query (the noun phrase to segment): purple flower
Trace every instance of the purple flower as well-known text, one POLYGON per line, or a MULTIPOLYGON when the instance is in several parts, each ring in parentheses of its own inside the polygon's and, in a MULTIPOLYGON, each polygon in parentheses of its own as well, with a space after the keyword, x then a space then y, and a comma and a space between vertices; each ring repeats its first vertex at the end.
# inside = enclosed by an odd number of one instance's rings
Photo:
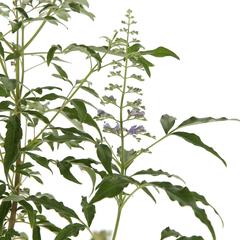
POLYGON ((115 127, 111 127, 109 123, 104 122, 104 126, 103 127, 105 131, 117 134, 119 134, 120 130, 120 126, 118 122, 115 127))
POLYGON ((115 101, 115 99, 113 95, 112 95, 108 97, 110 99, 108 100, 115 101))
POLYGON ((99 109, 98 108, 97 113, 98 116, 103 115, 106 113, 104 110, 99 109))
POLYGON ((135 125, 133 126, 128 130, 128 134, 132 135, 136 135, 140 133, 142 133, 146 131, 144 127, 141 125, 139 126, 135 125))
POLYGON ((112 128, 111 127, 109 123, 104 122, 104 127, 103 125, 104 130, 108 130, 112 128))
POLYGON ((128 112, 129 116, 138 117, 144 117, 145 113, 144 111, 140 111, 140 110, 141 109, 135 108, 129 111, 128 112))

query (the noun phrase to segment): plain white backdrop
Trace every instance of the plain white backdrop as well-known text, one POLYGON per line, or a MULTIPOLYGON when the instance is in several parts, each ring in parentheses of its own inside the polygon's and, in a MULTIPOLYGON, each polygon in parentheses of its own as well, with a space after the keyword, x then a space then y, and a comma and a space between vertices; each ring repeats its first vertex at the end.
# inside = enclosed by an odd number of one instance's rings
MULTIPOLYGON (((240 40, 239 27, 240 23, 239 6, 239 1, 235 0, 125 0, 118 1, 110 0, 94 1, 90 2, 90 10, 97 16, 94 22, 86 18, 75 15, 68 25, 68 32, 64 27, 56 30, 54 26, 48 26, 39 37, 38 42, 32 48, 42 45, 43 50, 47 50, 51 44, 60 44, 65 45, 72 42, 98 45, 103 42, 99 37, 104 35, 111 36, 114 29, 120 28, 120 23, 127 9, 131 8, 138 22, 137 29, 140 33, 139 38, 148 50, 162 45, 172 50, 180 56, 180 61, 170 58, 154 59, 155 67, 152 71, 152 79, 146 79, 144 86, 144 100, 147 109, 146 113, 149 120, 148 129, 158 136, 163 135, 159 120, 162 115, 167 113, 176 117, 179 123, 191 116, 205 117, 209 116, 216 117, 240 118, 240 69, 240 40)), ((185 131, 198 133, 204 142, 212 146, 221 154, 228 164, 227 168, 216 158, 203 150, 189 144, 180 139, 171 137, 153 149, 153 154, 142 158, 135 166, 149 168, 162 169, 179 175, 184 178, 189 188, 202 194, 217 208, 226 223, 223 229, 219 220, 209 208, 208 212, 216 231, 218 240, 238 239, 240 204, 240 123, 234 122, 223 123, 213 123, 189 128, 185 131)), ((139 192, 129 203, 124 211, 120 224, 118 240, 158 240, 162 229, 169 226, 187 235, 201 235, 210 240, 211 236, 204 225, 196 219, 190 208, 180 208, 177 203, 170 201, 162 192, 158 197, 158 204, 154 203, 139 192)), ((65 181, 60 176, 54 177, 44 172, 44 179, 48 181, 46 187, 36 186, 41 191, 53 193, 66 204, 75 208, 80 211, 80 199, 82 194, 89 194, 90 181, 86 178, 84 184, 80 186, 65 181)), ((97 214, 93 224, 93 229, 100 229, 112 230, 115 222, 116 206, 113 200, 106 200, 97 204, 97 214)), ((90 79, 96 87, 104 84, 104 76, 90 79)), ((43 71, 39 71, 38 81, 47 81, 43 71)), ((88 234, 82 234, 82 240, 89 240, 88 234)), ((77 63, 79 68, 73 71, 81 71, 81 63, 77 63)))

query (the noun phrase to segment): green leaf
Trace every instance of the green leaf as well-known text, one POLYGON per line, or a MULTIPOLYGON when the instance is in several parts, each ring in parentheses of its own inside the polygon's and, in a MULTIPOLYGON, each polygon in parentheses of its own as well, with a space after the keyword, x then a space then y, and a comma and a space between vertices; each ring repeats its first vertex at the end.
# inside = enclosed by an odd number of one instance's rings
POLYGON ((89 17, 90 18, 92 19, 90 20, 94 20, 95 17, 94 14, 93 14, 89 12, 85 9, 83 7, 81 4, 75 2, 71 2, 70 4, 69 2, 69 6, 72 11, 79 13, 81 13, 89 17))
POLYGON ((161 233, 161 239, 159 240, 164 240, 165 238, 172 237, 178 237, 182 235, 178 232, 174 230, 169 228, 169 227, 165 228, 161 233))
POLYGON ((79 99, 73 99, 72 98, 71 103, 75 108, 77 112, 77 116, 79 121, 95 128, 96 128, 101 138, 102 138, 101 130, 100 130, 98 126, 94 120, 87 112, 86 106, 85 105, 83 101, 79 99))
POLYGON ((99 144, 97 147, 97 155, 103 166, 108 172, 108 173, 112 174, 112 152, 111 150, 107 145, 103 144, 99 144))
POLYGON ((63 51, 62 50, 62 49, 60 45, 53 45, 49 50, 47 54, 47 65, 49 66, 53 58, 56 51, 57 50, 63 51))
POLYGON ((33 153, 28 152, 24 152, 32 158, 32 160, 33 160, 43 167, 44 167, 51 171, 52 172, 51 168, 49 166, 50 161, 51 163, 51 159, 48 159, 44 157, 33 153))
POLYGON ((227 164, 223 158, 211 147, 207 146, 209 145, 204 144, 200 138, 200 137, 193 133, 181 132, 175 132, 172 134, 182 138, 186 141, 192 144, 202 148, 211 153, 218 158, 223 162, 226 167, 227 165, 227 164))
POLYGON ((9 92, 1 83, 0 85, 0 97, 8 97, 9 96, 9 92))
POLYGON ((165 133, 168 134, 168 133, 174 125, 176 118, 168 115, 166 113, 164 116, 163 114, 160 121, 161 123, 165 133))
POLYGON ((211 222, 210 222, 204 209, 199 208, 196 202, 199 200, 195 198, 195 196, 194 192, 189 191, 188 187, 184 187, 177 185, 172 185, 171 183, 167 182, 152 182, 153 185, 163 189, 167 194, 169 198, 173 201, 177 201, 178 202, 180 206, 187 206, 191 207, 195 215, 202 223, 206 225, 206 226, 209 230, 212 236, 213 240, 216 240, 216 237, 214 229, 212 226, 211 222))
POLYGON ((11 91, 13 91, 16 87, 17 84, 16 79, 9 79, 8 77, 2 76, 1 75, 0 80, 3 84, 5 89, 11 91))
POLYGON ((67 78, 68 80, 68 76, 64 69, 60 66, 56 64, 53 64, 56 69, 62 78, 66 80, 67 78))
POLYGON ((124 188, 127 187, 130 182, 130 181, 127 177, 120 175, 115 174, 110 176, 105 177, 97 187, 97 191, 96 193, 90 202, 90 204, 92 204, 101 200, 105 198, 111 198, 116 196, 123 191, 124 188))
POLYGON ((29 110, 24 110, 23 113, 26 113, 38 118, 39 119, 43 121, 44 123, 49 124, 50 122, 48 118, 46 117, 41 113, 37 111, 29 110))
POLYGON ((132 62, 135 62, 141 65, 144 69, 148 76, 151 77, 150 67, 153 67, 154 65, 146 59, 144 57, 140 56, 136 57, 138 58, 131 58, 129 59, 134 61, 132 62))
POLYGON ((30 226, 33 228, 35 226, 36 218, 36 214, 33 208, 27 201, 23 200, 22 200, 20 201, 19 202, 19 203, 26 211, 28 215, 29 223, 30 221, 30 226))
POLYGON ((21 55, 19 51, 15 51, 14 53, 10 53, 6 58, 5 61, 18 59, 21 55))
POLYGON ((133 46, 128 47, 127 52, 129 54, 134 53, 139 51, 139 49, 143 47, 141 44, 135 43, 137 44, 131 45, 133 46))
POLYGON ((11 202, 9 201, 3 201, 0 206, 0 237, 1 235, 4 227, 3 225, 5 221, 5 219, 11 207, 11 202))
POLYGON ((59 202, 53 198, 48 197, 50 196, 41 195, 40 197, 32 196, 29 197, 29 200, 33 201, 35 204, 44 206, 45 208, 49 210, 51 209, 56 211, 60 216, 69 220, 69 218, 72 218, 79 219, 76 213, 72 209, 65 206, 64 205, 62 202, 59 202))
POLYGON ((41 236, 40 227, 39 226, 35 226, 33 229, 32 234, 32 240, 41 240, 41 236))
POLYGON ((141 175, 148 175, 157 176, 164 175, 170 178, 173 177, 178 179, 182 181, 183 182, 185 182, 182 178, 178 176, 173 174, 169 174, 168 172, 165 172, 161 170, 154 170, 150 168, 151 169, 143 170, 139 171, 133 174, 132 176, 141 175))
POLYGON ((86 197, 82 197, 82 203, 81 201, 82 210, 87 221, 89 227, 90 227, 93 220, 96 212, 95 207, 94 205, 87 202, 87 198, 86 197))
POLYGON ((68 237, 75 236, 75 237, 79 235, 79 232, 84 230, 85 228, 85 226, 77 223, 73 223, 75 224, 70 224, 63 228, 58 234, 55 238, 55 240, 66 240, 68 237))
POLYGON ((231 120, 238 120, 236 119, 229 119, 224 117, 220 118, 204 117, 206 118, 198 118, 193 116, 186 120, 181 123, 178 127, 178 128, 194 125, 206 123, 215 122, 231 120))
POLYGON ((65 160, 61 161, 58 161, 57 163, 57 167, 58 167, 61 174, 65 178, 75 183, 80 184, 81 184, 73 175, 70 170, 72 166, 73 165, 69 162, 65 160))
POLYGON ((93 192, 95 187, 96 181, 96 174, 94 170, 90 167, 83 164, 79 164, 80 169, 84 171, 88 174, 91 179, 92 183, 92 190, 91 195, 93 192))
POLYGON ((10 22, 12 29, 12 33, 14 33, 18 31, 21 27, 23 23, 24 22, 20 21, 15 20, 14 22, 10 22))
POLYGON ((0 179, 0 199, 5 192, 6 190, 6 184, 2 181, 0 179))
POLYGON ((23 98, 25 98, 30 95, 30 94, 35 92, 39 94, 42 94, 43 92, 43 90, 54 90, 54 89, 62 91, 62 89, 58 87, 54 86, 48 86, 44 87, 40 87, 33 89, 32 89, 25 94, 23 98))
POLYGON ((45 228, 54 233, 57 234, 59 233, 61 229, 46 219, 46 217, 42 215, 37 215, 36 217, 37 221, 37 225, 38 225, 45 228))
POLYGON ((29 18, 28 14, 26 12, 23 8, 19 7, 16 8, 16 9, 21 15, 27 19, 29 18))
POLYGON ((18 117, 14 115, 14 116, 9 117, 6 127, 7 129, 4 145, 5 152, 4 161, 4 169, 6 176, 7 176, 11 166, 17 159, 19 155, 20 145, 21 144, 19 144, 22 137, 22 131, 19 117, 18 117))
POLYGON ((4 60, 4 49, 1 42, 0 43, 0 54, 4 60))
POLYGON ((83 86, 81 86, 81 90, 82 89, 96 97, 99 98, 99 96, 97 92, 93 89, 89 87, 83 86))
POLYGON ((180 59, 175 53, 168 49, 164 47, 158 47, 158 48, 151 50, 139 52, 143 55, 150 55, 156 57, 164 57, 169 56, 173 57, 177 59, 180 59))
POLYGON ((161 239, 159 240, 163 240, 169 237, 180 237, 178 238, 176 239, 178 240, 205 240, 202 237, 198 236, 187 237, 183 236, 178 232, 174 230, 169 228, 168 226, 167 228, 163 230, 161 234, 161 239))
POLYGON ((14 104, 12 102, 8 101, 4 101, 0 102, 0 112, 4 111, 8 111, 12 109, 9 108, 10 105, 14 106, 14 104))

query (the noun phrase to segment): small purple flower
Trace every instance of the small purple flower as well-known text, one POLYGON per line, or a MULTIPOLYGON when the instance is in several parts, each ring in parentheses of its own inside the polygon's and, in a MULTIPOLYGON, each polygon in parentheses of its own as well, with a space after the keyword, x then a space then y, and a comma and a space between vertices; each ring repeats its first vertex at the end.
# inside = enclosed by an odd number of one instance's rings
POLYGON ((109 96, 109 98, 108 96, 109 100, 114 101, 116 100, 113 95, 109 96))
POLYGON ((111 127, 109 123, 104 122, 103 128, 105 129, 103 130, 107 130, 111 129, 111 127))
POLYGON ((136 135, 140 133, 142 133, 146 131, 144 127, 141 125, 139 126, 135 125, 133 126, 128 130, 128 134, 132 135, 136 135))
POLYGON ((99 109, 98 108, 97 113, 98 116, 103 115, 106 113, 104 110, 99 109))
POLYGON ((140 110, 141 109, 135 108, 129 111, 128 112, 129 116, 138 117, 144 117, 145 113, 144 111, 140 111, 140 110))

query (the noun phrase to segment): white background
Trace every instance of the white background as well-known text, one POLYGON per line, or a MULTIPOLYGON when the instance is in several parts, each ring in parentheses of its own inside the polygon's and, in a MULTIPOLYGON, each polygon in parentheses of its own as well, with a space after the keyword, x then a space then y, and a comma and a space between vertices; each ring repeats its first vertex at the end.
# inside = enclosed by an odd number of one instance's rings
MULTIPOLYGON (((123 0, 119 1, 107 0, 90 1, 90 10, 97 16, 94 22, 84 17, 75 16, 68 24, 69 30, 49 26, 39 37, 39 43, 46 44, 46 49, 52 44, 60 43, 65 44, 73 42, 91 44, 101 44, 99 37, 104 35, 111 36, 113 30, 120 28, 120 22, 128 8, 132 9, 138 22, 137 28, 140 32, 139 38, 148 50, 162 45, 172 50, 180 56, 180 61, 170 58, 154 59, 155 67, 152 71, 152 78, 145 81, 144 86, 144 100, 147 108, 148 128, 157 136, 163 135, 159 121, 161 115, 167 113, 176 117, 179 123, 191 116, 205 117, 209 116, 216 117, 240 118, 239 104, 240 100, 239 87, 240 73, 239 69, 240 42, 239 25, 240 21, 239 8, 239 0, 166 0, 123 0)), ((239 176, 240 166, 240 123, 233 122, 207 124, 186 129, 190 132, 198 133, 204 142, 215 148, 229 164, 226 169, 220 161, 203 150, 193 146, 176 137, 171 137, 153 149, 153 154, 141 159, 136 165, 139 169, 144 167, 149 168, 162 169, 179 175, 185 179, 189 188, 206 196, 210 203, 216 207, 224 219, 225 227, 221 228, 221 223, 211 210, 207 211, 216 230, 218 240, 237 239, 239 226, 240 202, 239 176)), ((208 239, 212 239, 206 228, 196 219, 189 208, 180 208, 177 203, 169 201, 163 192, 158 197, 158 204, 154 204, 150 199, 139 193, 129 203, 124 211, 120 224, 118 240, 155 240, 159 239, 161 230, 169 226, 187 235, 201 235, 208 239)), ((79 213, 80 198, 81 194, 88 194, 89 180, 80 186, 67 182, 60 177, 54 177, 44 172, 45 179, 49 183, 43 188, 38 186, 41 191, 53 193, 67 205, 75 207, 79 213)), ((106 200, 97 204, 97 214, 93 224, 93 229, 100 229, 112 230, 115 222, 116 204, 111 200, 106 200)), ((94 77, 90 80, 97 86, 104 84, 104 77, 94 77)), ((88 234, 83 234, 81 239, 89 239, 88 234)), ((81 71, 81 62, 78 67, 81 71)))

